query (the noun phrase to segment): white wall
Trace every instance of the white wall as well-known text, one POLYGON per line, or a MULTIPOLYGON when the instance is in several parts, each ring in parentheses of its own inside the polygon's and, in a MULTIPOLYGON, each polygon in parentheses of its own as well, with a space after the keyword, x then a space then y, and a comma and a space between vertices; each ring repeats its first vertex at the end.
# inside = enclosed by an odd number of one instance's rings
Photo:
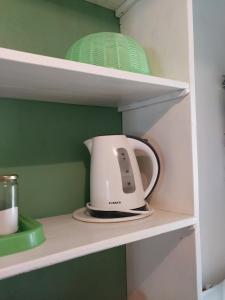
POLYGON ((225 111, 224 107, 225 99, 225 92, 222 88, 221 81, 222 74, 225 74, 225 0, 193 0, 194 10, 195 57, 196 87, 197 115, 198 139, 199 178, 200 198, 200 221, 203 275, 203 284, 213 284, 225 278, 225 147, 224 149, 225 142, 223 133, 225 130, 225 111))

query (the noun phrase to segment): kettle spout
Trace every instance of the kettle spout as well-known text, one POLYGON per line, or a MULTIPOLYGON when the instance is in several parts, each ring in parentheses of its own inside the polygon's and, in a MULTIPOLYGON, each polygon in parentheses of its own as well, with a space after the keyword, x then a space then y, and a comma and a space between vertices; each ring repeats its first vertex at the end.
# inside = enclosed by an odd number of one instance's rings
POLYGON ((93 144, 92 139, 87 139, 89 140, 84 141, 85 146, 88 148, 90 154, 91 154, 92 148, 92 142, 93 144))

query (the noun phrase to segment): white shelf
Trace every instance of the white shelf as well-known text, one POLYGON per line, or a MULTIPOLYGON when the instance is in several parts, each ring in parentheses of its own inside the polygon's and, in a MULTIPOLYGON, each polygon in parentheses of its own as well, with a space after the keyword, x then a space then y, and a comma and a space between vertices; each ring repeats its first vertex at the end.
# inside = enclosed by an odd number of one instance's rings
POLYGON ((125 1, 126 0, 113 0, 109 1, 105 0, 87 0, 85 1, 93 3, 95 4, 109 9, 114 10, 118 9, 125 1))
POLYGON ((100 6, 104 7, 108 9, 115 10, 116 16, 119 17, 120 17, 126 13, 135 3, 139 1, 140 0, 107 0, 109 1, 105 0, 87 0, 85 1, 90 2, 100 6))
POLYGON ((0 97, 37 100, 87 105, 110 106, 125 106, 152 99, 158 99, 162 102, 162 97, 166 97, 166 101, 168 101, 168 94, 181 93, 189 87, 188 83, 128 72, 86 64, 55 58, 22 52, 3 48, 0 48, 0 97))
POLYGON ((173 213, 159 210, 155 210, 154 214, 150 217, 143 219, 121 223, 98 224, 94 223, 85 223, 73 220, 71 215, 64 215, 56 217, 47 218, 39 220, 44 224, 45 235, 47 239, 45 243, 38 247, 31 250, 12 255, 7 256, 0 258, 0 279, 6 278, 12 276, 37 269, 79 257, 114 247, 151 237, 193 225, 196 223, 196 219, 187 215, 173 213))

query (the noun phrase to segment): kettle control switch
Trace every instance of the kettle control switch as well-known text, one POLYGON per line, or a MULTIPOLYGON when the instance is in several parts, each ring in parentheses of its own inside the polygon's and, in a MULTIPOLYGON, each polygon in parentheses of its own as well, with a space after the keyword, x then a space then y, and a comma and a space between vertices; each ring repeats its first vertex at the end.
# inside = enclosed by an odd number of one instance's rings
POLYGON ((136 190, 133 172, 128 153, 126 149, 124 148, 118 148, 117 151, 117 158, 119 163, 121 175, 123 191, 125 193, 132 193, 136 190))

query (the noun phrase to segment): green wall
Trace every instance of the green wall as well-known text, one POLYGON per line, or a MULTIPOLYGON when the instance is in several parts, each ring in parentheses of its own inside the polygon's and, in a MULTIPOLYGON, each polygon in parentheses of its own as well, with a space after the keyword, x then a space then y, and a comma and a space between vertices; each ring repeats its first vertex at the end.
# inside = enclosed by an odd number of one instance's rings
POLYGON ((118 257, 124 258, 121 248, 116 248, 116 249, 96 254, 94 254, 72 261, 50 267, 33 272, 18 276, 0 282, 0 300, 15 300, 19 299, 24 300, 91 300, 96 299, 103 300, 125 300, 126 296, 123 277, 124 273, 123 269, 124 265, 118 265, 118 257))
POLYGON ((116 109, 100 107, 71 105, 33 101, 20 100, 0 99, 0 174, 15 173, 19 175, 19 204, 21 213, 38 218, 43 217, 70 213, 75 209, 84 206, 85 202, 89 199, 89 175, 90 155, 83 142, 87 139, 97 135, 112 134, 121 132, 121 116, 116 109))
POLYGON ((113 12, 81 0, 0 0, 0 47, 12 48, 23 51, 58 57, 65 57, 66 51, 73 42, 85 35, 90 33, 102 31, 119 31, 119 21, 114 16, 113 12))
MULTIPOLYGON (((21 213, 35 217, 42 217, 70 213, 75 209, 84 205, 89 197, 89 166, 90 160, 88 152, 82 142, 86 139, 96 135, 121 133, 121 115, 113 108, 92 107, 9 99, 0 99, 0 173, 14 172, 19 174, 19 204, 21 213)), ((58 57, 64 57, 67 49, 73 42, 82 36, 92 32, 105 31, 119 31, 119 23, 112 12, 80 0, 44 0, 0 0, 0 46, 41 54, 58 57)), ((125 251, 124 247, 117 248, 87 256, 71 261, 0 281, 0 300, 18 300, 22 299, 43 300, 91 299, 106 300, 126 300, 126 278, 125 251)))

